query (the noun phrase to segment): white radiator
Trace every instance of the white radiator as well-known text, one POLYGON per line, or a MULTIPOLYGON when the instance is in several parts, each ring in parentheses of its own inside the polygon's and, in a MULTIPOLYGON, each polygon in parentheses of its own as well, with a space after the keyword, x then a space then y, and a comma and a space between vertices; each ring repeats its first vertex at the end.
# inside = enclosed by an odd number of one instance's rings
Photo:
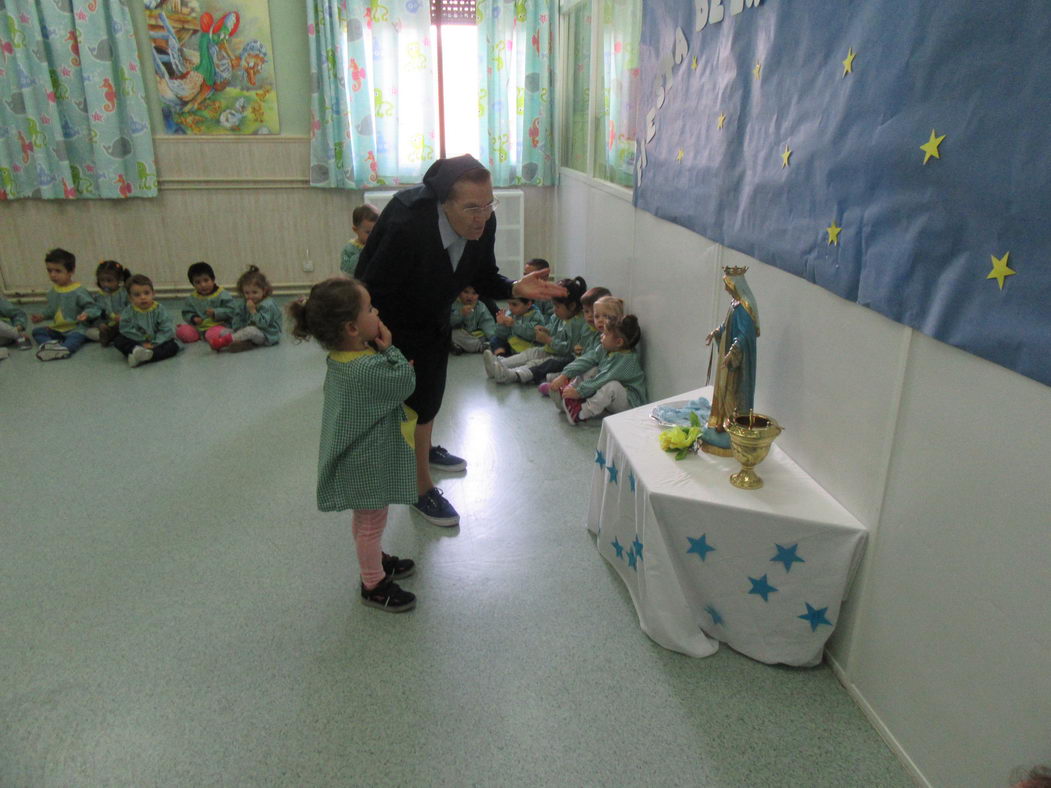
MULTIPOLYGON (((521 274, 524 262, 524 192, 519 189, 498 189, 493 192, 499 203, 496 210, 497 220, 497 229, 495 243, 495 252, 496 262, 503 275, 513 280, 518 278, 521 274)), ((396 192, 391 190, 370 190, 363 193, 364 200, 372 204, 381 212, 396 192)))

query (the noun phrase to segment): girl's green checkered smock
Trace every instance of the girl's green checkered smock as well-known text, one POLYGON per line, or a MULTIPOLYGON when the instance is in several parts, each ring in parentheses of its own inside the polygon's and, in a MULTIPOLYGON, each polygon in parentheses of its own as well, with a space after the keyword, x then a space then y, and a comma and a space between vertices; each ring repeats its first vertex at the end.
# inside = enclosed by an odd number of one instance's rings
POLYGON ((415 372, 398 349, 392 346, 382 352, 332 353, 327 360, 328 370, 324 386, 324 404, 319 455, 317 497, 320 511, 341 511, 349 509, 377 509, 393 503, 410 504, 417 502, 415 454, 402 432, 402 423, 410 419, 402 403, 415 389, 415 372))

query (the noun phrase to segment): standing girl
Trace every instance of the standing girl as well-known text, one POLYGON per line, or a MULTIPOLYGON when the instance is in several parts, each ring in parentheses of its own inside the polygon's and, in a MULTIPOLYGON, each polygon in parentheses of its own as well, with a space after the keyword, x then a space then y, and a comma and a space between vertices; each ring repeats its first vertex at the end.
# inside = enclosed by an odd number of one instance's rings
POLYGON ((237 281, 237 289, 243 299, 235 304, 232 325, 233 331, 226 329, 208 340, 212 348, 217 351, 238 352, 264 346, 275 345, 279 343, 283 325, 282 312, 271 297, 272 289, 268 280, 256 265, 250 265, 237 281))
POLYGON ((132 272, 115 260, 104 260, 99 263, 96 269, 96 283, 100 291, 92 296, 102 312, 96 325, 84 331, 89 338, 99 342, 106 348, 118 332, 118 326, 121 312, 129 303, 126 284, 132 272))
POLYGON ((352 528, 361 575, 360 591, 363 604, 394 612, 410 611, 415 605, 415 595, 400 588, 394 580, 413 573, 415 562, 386 554, 381 551, 381 537, 386 524, 389 503, 413 504, 417 502, 415 453, 413 443, 417 415, 403 403, 416 387, 414 370, 398 349, 391 345, 391 333, 381 321, 365 287, 356 279, 334 278, 313 285, 307 298, 289 305, 294 337, 301 339, 315 338, 328 352, 318 469, 317 500, 320 511, 353 511, 352 528))

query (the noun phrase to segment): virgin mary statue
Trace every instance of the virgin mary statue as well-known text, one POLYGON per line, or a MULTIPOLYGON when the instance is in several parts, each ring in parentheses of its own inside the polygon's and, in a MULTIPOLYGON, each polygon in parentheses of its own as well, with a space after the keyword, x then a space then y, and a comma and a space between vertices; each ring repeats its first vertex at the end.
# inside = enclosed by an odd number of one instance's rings
POLYGON ((722 281, 731 298, 731 303, 723 323, 707 335, 706 344, 712 346, 708 369, 708 379, 710 383, 713 363, 715 367, 715 379, 710 416, 701 437, 703 450, 709 453, 731 457, 729 436, 723 428, 724 421, 737 413, 746 414, 753 408, 754 400, 756 361, 756 340, 760 333, 758 305, 744 277, 748 267, 725 267, 722 281))

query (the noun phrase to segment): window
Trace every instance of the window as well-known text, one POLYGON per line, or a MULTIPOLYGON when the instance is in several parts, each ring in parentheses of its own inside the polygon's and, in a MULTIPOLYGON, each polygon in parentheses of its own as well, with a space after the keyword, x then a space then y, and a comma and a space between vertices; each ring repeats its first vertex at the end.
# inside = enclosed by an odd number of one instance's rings
POLYGON ((472 87, 478 84, 478 65, 475 0, 431 0, 431 30, 436 42, 437 62, 435 74, 439 119, 438 123, 440 156, 453 156, 468 152, 476 157, 480 154, 477 93, 472 87))
POLYGON ((641 34, 642 0, 584 0, 568 10, 563 17, 566 46, 566 68, 564 79, 566 98, 563 131, 563 165, 629 188, 634 184, 636 117, 640 93, 639 48, 641 34))

